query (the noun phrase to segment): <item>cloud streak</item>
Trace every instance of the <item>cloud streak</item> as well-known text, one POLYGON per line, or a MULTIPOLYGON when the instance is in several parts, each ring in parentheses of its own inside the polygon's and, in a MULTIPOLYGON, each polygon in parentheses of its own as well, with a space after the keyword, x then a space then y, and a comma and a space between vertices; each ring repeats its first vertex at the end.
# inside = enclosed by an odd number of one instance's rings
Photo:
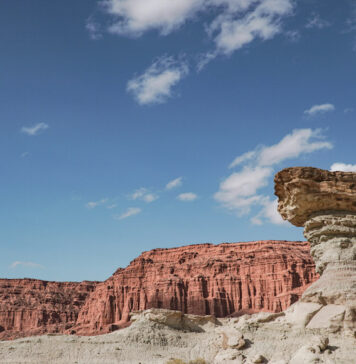
POLYGON ((42 122, 29 127, 25 127, 24 125, 21 129, 21 132, 26 134, 30 136, 35 136, 39 134, 40 132, 45 130, 49 128, 48 124, 42 122))
POLYGON ((185 202, 190 202, 196 200, 198 196, 194 193, 190 192, 186 192, 188 193, 183 193, 178 195, 177 198, 179 200, 185 202))
POLYGON ((142 209, 141 208, 133 207, 129 207, 125 212, 120 215, 116 215, 115 214, 114 219, 118 220, 122 220, 127 218, 138 214, 141 213, 142 209))
POLYGON ((314 116, 318 114, 322 114, 336 110, 334 105, 329 103, 325 103, 325 104, 314 105, 308 109, 304 111, 304 115, 305 114, 309 116, 314 116))
POLYGON ((27 261, 14 261, 10 266, 10 268, 14 269, 20 266, 26 267, 29 268, 39 268, 43 269, 45 267, 41 265, 33 262, 27 261))
POLYGON ((181 186, 182 184, 182 177, 178 177, 178 178, 172 180, 168 182, 165 188, 167 189, 165 190, 170 190, 181 186))
POLYGON ((92 201, 88 202, 85 206, 89 209, 93 209, 98 206, 103 205, 108 202, 108 198, 104 198, 98 201, 92 201))

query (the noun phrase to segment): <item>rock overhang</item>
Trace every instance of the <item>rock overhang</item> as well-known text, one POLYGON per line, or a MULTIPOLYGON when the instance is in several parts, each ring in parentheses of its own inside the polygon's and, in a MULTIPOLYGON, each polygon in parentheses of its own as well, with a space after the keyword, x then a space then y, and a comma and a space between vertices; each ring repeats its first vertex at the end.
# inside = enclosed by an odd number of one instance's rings
POLYGON ((356 213, 356 173, 350 172, 332 172, 312 167, 294 167, 284 169, 277 173, 275 177, 275 194, 279 199, 278 206, 278 210, 283 218, 298 227, 303 227, 308 219, 315 213, 341 211, 356 213))

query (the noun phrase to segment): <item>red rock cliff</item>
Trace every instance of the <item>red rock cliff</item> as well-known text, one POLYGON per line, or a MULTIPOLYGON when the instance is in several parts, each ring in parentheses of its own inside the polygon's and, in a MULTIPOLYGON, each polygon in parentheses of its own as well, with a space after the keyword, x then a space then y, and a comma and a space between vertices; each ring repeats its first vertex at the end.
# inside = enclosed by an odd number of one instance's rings
POLYGON ((95 287, 96 282, 51 282, 32 279, 0 279, 0 340, 49 333, 63 333, 69 331, 76 322, 78 314, 88 295, 95 287))
POLYGON ((128 323, 130 311, 143 310, 153 307, 180 310, 185 313, 200 314, 212 314, 220 317, 247 312, 270 311, 277 312, 283 310, 296 301, 310 284, 317 279, 313 262, 309 253, 309 242, 261 241, 246 243, 226 243, 218 245, 207 244, 193 245, 170 249, 156 249, 142 254, 130 263, 127 268, 117 270, 112 277, 96 286, 94 291, 89 295, 78 316, 77 324, 74 330, 79 334, 94 334, 108 332, 128 323))

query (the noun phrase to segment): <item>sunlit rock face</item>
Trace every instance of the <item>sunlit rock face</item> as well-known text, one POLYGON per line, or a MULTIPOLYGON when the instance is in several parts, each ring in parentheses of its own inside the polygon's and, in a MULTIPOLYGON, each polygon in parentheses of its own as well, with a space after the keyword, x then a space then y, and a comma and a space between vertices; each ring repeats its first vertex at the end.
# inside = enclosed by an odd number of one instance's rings
POLYGON ((323 315, 319 321, 314 317, 313 327, 329 320, 339 323, 335 327, 356 328, 356 173, 348 172, 331 172, 309 167, 297 167, 282 170, 275 176, 275 192, 279 199, 278 209, 283 218, 298 226, 304 226, 304 234, 311 245, 311 254, 316 264, 317 271, 321 274, 321 278, 307 289, 303 295, 301 301, 318 303, 328 307, 323 307, 318 315, 323 315))
POLYGON ((0 340, 36 335, 47 333, 61 333, 70 332, 77 320, 78 314, 90 292, 94 289, 96 282, 54 282, 31 279, 0 279, 0 340))
POLYGON ((317 277, 308 242, 268 241, 248 242, 250 243, 201 244, 169 249, 157 249, 143 253, 124 269, 118 269, 113 276, 103 282, 49 282, 31 279, 0 279, 0 340, 49 333, 57 333, 91 335, 108 332, 128 326, 131 311, 153 308, 162 308, 176 310, 191 314, 207 314, 219 317, 264 311, 278 312, 283 310, 299 299, 304 291, 317 277))
POLYGON ((309 253, 309 242, 259 241, 246 243, 226 243, 218 245, 207 244, 193 245, 169 249, 156 249, 142 254, 125 269, 120 269, 106 281, 97 285, 95 290, 91 293, 79 314, 75 331, 80 334, 92 334, 106 332, 122 326, 129 321, 129 313, 135 310, 145 310, 151 308, 161 308, 178 310, 184 313, 200 315, 212 315, 219 317, 264 311, 279 312, 296 302, 307 287, 317 279, 314 268, 314 264, 309 253))

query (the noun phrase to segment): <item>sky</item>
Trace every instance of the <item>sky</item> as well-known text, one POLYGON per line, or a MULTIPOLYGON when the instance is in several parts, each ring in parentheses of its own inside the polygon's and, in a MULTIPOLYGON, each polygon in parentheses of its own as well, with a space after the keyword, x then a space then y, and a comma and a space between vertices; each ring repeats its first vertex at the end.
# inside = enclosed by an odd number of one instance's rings
POLYGON ((79 0, 1 0, 0 5, 0 220, 0 277, 9 278, 31 277, 48 280, 105 280, 119 267, 124 267, 142 252, 156 248, 167 248, 196 243, 213 243, 264 240, 304 240, 302 229, 283 221, 277 213, 273 182, 274 174, 285 167, 310 166, 331 170, 356 171, 355 145, 356 123, 356 2, 349 0, 79 0))

